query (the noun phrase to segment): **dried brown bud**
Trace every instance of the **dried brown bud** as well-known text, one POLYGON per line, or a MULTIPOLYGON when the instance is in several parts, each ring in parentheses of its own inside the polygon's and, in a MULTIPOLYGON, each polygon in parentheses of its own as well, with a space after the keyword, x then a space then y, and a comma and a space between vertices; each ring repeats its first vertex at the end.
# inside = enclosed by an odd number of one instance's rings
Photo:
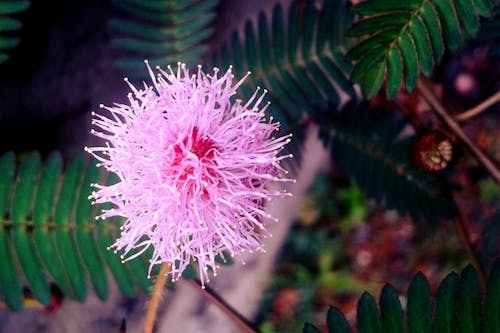
POLYGON ((422 169, 427 172, 436 172, 445 169, 452 158, 453 154, 453 146, 450 139, 442 133, 437 131, 432 131, 419 138, 419 139, 415 145, 413 156, 416 164, 422 169))

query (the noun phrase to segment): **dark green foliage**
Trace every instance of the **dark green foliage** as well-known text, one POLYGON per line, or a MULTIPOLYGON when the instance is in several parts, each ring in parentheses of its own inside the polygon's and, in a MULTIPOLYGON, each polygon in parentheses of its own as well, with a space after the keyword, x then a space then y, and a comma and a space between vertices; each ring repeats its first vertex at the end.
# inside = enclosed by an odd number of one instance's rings
POLYGON ((111 271, 123 293, 130 296, 134 295, 137 284, 143 291, 148 291, 151 284, 147 278, 148 266, 142 259, 135 259, 123 264, 118 255, 107 249, 117 237, 119 221, 95 222, 96 207, 91 205, 88 197, 92 190, 91 183, 103 182, 110 178, 95 166, 95 161, 79 155, 74 158, 63 175, 61 157, 57 154, 50 155, 42 169, 40 155, 35 152, 24 159, 15 178, 15 162, 13 153, 6 153, 0 160, 0 294, 11 310, 22 310, 23 302, 21 271, 35 299, 47 305, 50 300, 49 280, 57 284, 66 296, 79 300, 84 300, 88 293, 88 280, 90 279, 96 293, 102 300, 108 296, 107 270, 111 271))
POLYGON ((428 283, 425 277, 422 273, 418 273, 414 278, 409 287, 407 292, 408 296, 407 313, 408 325, 410 333, 423 333, 431 331, 431 318, 432 310, 431 312, 430 289, 428 283))
POLYGON ((351 333, 351 330, 347 321, 341 311, 334 307, 330 307, 327 314, 327 326, 330 333, 351 333))
POLYGON ((482 327, 484 332, 493 333, 500 333, 500 269, 500 265, 497 259, 496 265, 494 265, 487 284, 487 294, 486 294, 483 306, 483 318, 482 327))
POLYGON ((458 277, 456 273, 452 272, 442 281, 439 287, 436 301, 435 310, 435 328, 437 332, 450 333, 456 331, 455 318, 454 319, 455 309, 455 304, 454 299, 458 281, 458 277))
POLYGON ((480 332, 480 314, 481 310, 480 306, 479 289, 479 283, 477 273, 470 265, 463 271, 458 283, 457 290, 459 290, 455 297, 456 305, 456 309, 455 314, 457 322, 458 332, 462 333, 471 332, 480 332))
POLYGON ((381 333, 380 322, 379 322, 377 306, 373 296, 366 292, 364 292, 361 297, 358 303, 357 312, 358 333, 381 333))
POLYGON ((391 285, 386 285, 382 290, 380 298, 380 313, 381 318, 382 332, 387 333, 396 333, 403 332, 405 328, 404 318, 404 314, 399 299, 397 292, 391 285))
POLYGON ((11 32, 21 29, 23 25, 20 21, 9 16, 20 13, 29 8, 31 1, 25 0, 0 0, 0 64, 6 61, 9 57, 5 50, 16 47, 20 42, 20 38, 13 36, 11 32))
MULTIPOLYGON (((297 1, 293 1, 287 10, 280 5, 275 6, 269 18, 263 11, 256 21, 247 21, 242 30, 234 32, 230 41, 223 45, 219 51, 213 55, 211 66, 221 67, 223 71, 231 64, 237 78, 242 78, 248 71, 252 73, 241 87, 239 93, 242 100, 248 100, 258 87, 269 88, 269 104, 268 112, 275 120, 281 122, 282 133, 294 132, 294 139, 287 147, 287 151, 293 154, 295 158, 286 162, 300 162, 300 149, 304 136, 304 114, 311 113, 314 108, 326 110, 330 105, 338 106, 343 98, 352 99, 356 98, 356 94, 345 73, 351 71, 351 65, 344 60, 345 41, 344 36, 347 27, 352 23, 352 16, 347 9, 345 0, 325 0, 320 9, 315 7, 314 1, 307 1, 305 7, 301 8, 297 1)), ((292 168, 296 165, 289 163, 292 168)))
POLYGON ((406 121, 395 114, 384 114, 375 110, 367 110, 366 106, 355 106, 349 103, 342 111, 317 114, 322 118, 320 135, 326 144, 332 144, 331 152, 333 161, 364 191, 366 195, 374 199, 379 203, 385 203, 388 208, 396 208, 400 214, 409 214, 416 220, 422 218, 432 222, 442 218, 452 218, 456 213, 456 208, 447 191, 448 186, 441 175, 432 175, 419 170, 413 162, 411 157, 415 136, 401 137, 403 132, 411 132, 411 127, 406 121))
MULTIPOLYGON (((384 287, 380 297, 380 311, 378 311, 373 297, 365 292, 358 301, 357 326, 358 332, 382 332, 386 333, 395 332, 437 332, 442 333, 453 332, 496 333, 500 332, 499 308, 500 310, 500 260, 497 260, 492 268, 485 293, 483 298, 479 291, 476 271, 469 265, 463 271, 460 277, 453 273, 449 274, 440 284, 435 307, 434 314, 432 310, 428 282, 423 273, 418 273, 410 284, 407 295, 408 306, 406 315, 407 325, 404 325, 404 315, 399 302, 398 296, 393 287, 388 284, 384 287), (379 316, 382 323, 382 330, 380 329, 379 316), (481 297, 484 302, 481 307, 481 297)), ((343 314, 339 309, 332 307, 328 312, 326 321, 329 333, 350 333, 351 331, 343 314)), ((302 332, 317 332, 308 323, 302 332)))
POLYGON ((488 17, 493 14, 494 2, 486 0, 433 0, 429 1, 417 0, 398 1, 374 0, 366 0, 354 7, 354 12, 361 17, 352 25, 347 34, 360 40, 348 53, 347 58, 355 63, 351 76, 352 81, 360 84, 363 93, 366 97, 370 98, 376 95, 383 83, 387 72, 386 90, 388 98, 393 98, 399 90, 403 81, 407 91, 411 92, 415 89, 420 70, 427 77, 431 75, 433 69, 441 60, 445 47, 455 52, 465 39, 476 35, 479 28, 479 16, 488 17))
POLYGON ((129 17, 112 19, 109 23, 110 28, 115 36, 111 42, 118 47, 130 52, 130 56, 120 59, 116 63, 118 67, 124 70, 129 75, 145 77, 144 59, 148 59, 152 66, 166 66, 181 61, 190 65, 196 65, 209 48, 206 43, 214 31, 210 25, 216 15, 214 11, 220 0, 201 1, 197 0, 173 0, 169 1, 157 0, 150 1, 136 0, 112 0, 113 4, 127 13, 129 17))

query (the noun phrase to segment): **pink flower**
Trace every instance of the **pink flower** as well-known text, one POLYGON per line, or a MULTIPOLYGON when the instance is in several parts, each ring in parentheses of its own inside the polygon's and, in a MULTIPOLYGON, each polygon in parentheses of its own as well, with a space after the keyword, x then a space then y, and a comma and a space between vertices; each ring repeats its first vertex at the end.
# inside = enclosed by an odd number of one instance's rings
POLYGON ((123 259, 132 248, 138 251, 126 260, 136 257, 152 246, 154 250, 149 273, 153 265, 165 262, 172 264, 172 280, 178 280, 185 268, 193 261, 197 262, 202 283, 208 282, 208 271, 212 269, 214 277, 219 267, 215 261, 217 255, 238 255, 245 251, 262 250, 262 238, 266 221, 273 218, 264 210, 264 204, 274 198, 289 195, 286 191, 269 188, 269 183, 291 180, 283 177, 286 173, 279 161, 290 156, 278 154, 290 140, 291 135, 276 138, 271 136, 279 129, 279 124, 265 118, 266 105, 259 109, 267 91, 260 93, 259 88, 247 102, 231 98, 248 75, 232 86, 233 76, 231 68, 219 78, 216 67, 213 75, 205 74, 199 65, 196 74, 190 75, 184 64, 178 64, 177 71, 158 69, 160 73, 156 78, 151 68, 147 65, 154 87, 145 86, 139 90, 126 80, 132 91, 128 96, 129 104, 116 104, 112 107, 100 106, 110 112, 108 116, 94 114, 93 122, 101 131, 91 131, 97 136, 106 140, 105 146, 84 148, 100 161, 99 165, 118 175, 120 182, 109 186, 94 184, 96 190, 90 197, 96 203, 110 202, 116 207, 101 214, 99 218, 118 216, 125 218, 120 237, 112 246, 123 253, 123 259))

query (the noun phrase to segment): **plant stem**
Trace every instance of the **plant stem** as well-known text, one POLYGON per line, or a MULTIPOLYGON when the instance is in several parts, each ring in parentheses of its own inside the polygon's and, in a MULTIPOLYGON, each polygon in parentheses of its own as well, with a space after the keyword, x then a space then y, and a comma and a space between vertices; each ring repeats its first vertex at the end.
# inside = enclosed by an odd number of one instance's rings
POLYGON ((456 121, 463 121, 477 115, 486 110, 491 106, 500 101, 500 91, 499 91, 478 105, 466 111, 455 116, 456 121))
POLYGON ((158 309, 164 289, 164 288, 171 265, 168 263, 162 263, 161 266, 160 271, 156 279, 154 287, 149 304, 144 324, 144 333, 152 333, 154 326, 158 309))
POLYGON ((217 295, 212 291, 206 287, 202 288, 199 281, 190 279, 186 279, 190 285, 194 288, 206 299, 210 302, 215 305, 231 319, 234 323, 238 325, 241 333, 257 333, 257 331, 252 327, 251 323, 238 313, 225 302, 217 295))
POLYGON ((469 235, 470 233, 468 229, 462 212, 460 212, 458 217, 455 220, 455 225, 459 235, 461 241, 464 246, 467 255, 471 263, 476 270, 478 274, 481 290, 485 291, 487 280, 486 272, 481 262, 474 251, 469 235))
POLYGON ((450 116, 442 105, 427 86, 422 81, 418 81, 417 88, 423 98, 437 115, 455 134, 464 144, 478 161, 490 174, 495 181, 500 185, 500 171, 495 165, 472 141, 463 131, 455 119, 451 116, 450 116))

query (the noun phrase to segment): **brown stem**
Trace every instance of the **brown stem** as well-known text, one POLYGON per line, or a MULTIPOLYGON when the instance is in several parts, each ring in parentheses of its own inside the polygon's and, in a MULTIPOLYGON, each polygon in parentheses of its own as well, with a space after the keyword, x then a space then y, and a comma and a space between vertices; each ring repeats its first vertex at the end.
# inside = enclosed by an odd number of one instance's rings
POLYGON ((242 333, 257 333, 257 331, 252 327, 251 323, 238 313, 212 291, 206 287, 202 288, 199 281, 197 281, 190 279, 186 279, 190 285, 194 288, 206 299, 210 302, 215 305, 231 319, 234 323, 238 325, 242 333))
POLYGON ((467 227, 464 216, 462 212, 460 212, 458 217, 455 220, 455 225, 459 235, 461 241, 465 249, 467 255, 471 263, 476 270, 477 271, 481 288, 484 291, 486 287, 487 279, 486 272, 481 262, 478 257, 474 251, 473 245, 469 237, 470 233, 467 227))
POLYGON ((158 309, 164 289, 168 274, 170 270, 171 265, 168 263, 162 263, 161 266, 160 271, 156 279, 154 287, 149 304, 144 324, 144 333, 152 333, 154 326, 158 309))
POLYGON ((500 171, 495 165, 467 136, 453 117, 449 115, 445 109, 432 92, 422 81, 418 81, 417 88, 424 100, 429 104, 431 108, 437 115, 455 134, 464 144, 481 165, 488 171, 493 179, 500 185, 500 171))
POLYGON ((466 111, 455 116, 456 121, 463 121, 475 116, 486 110, 491 106, 500 101, 500 91, 495 94, 484 101, 478 105, 466 111))

